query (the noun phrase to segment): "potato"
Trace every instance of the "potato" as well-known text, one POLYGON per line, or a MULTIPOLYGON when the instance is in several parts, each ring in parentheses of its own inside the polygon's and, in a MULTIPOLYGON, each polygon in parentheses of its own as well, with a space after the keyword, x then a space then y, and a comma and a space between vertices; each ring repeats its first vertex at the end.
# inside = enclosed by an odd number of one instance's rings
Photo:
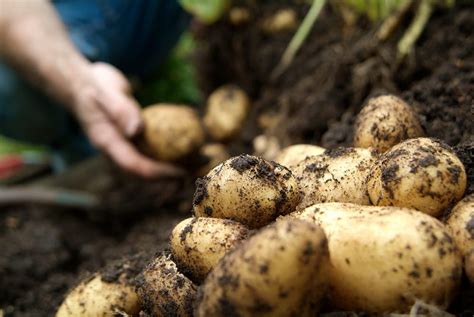
POLYGON ((233 138, 238 134, 247 116, 250 106, 250 101, 245 92, 235 85, 226 85, 219 88, 210 95, 207 102, 206 112, 203 120, 206 129, 210 136, 216 141, 225 141, 233 138))
POLYGON ((179 272, 175 264, 171 259, 170 254, 166 252, 162 252, 149 264, 143 272, 137 287, 139 298, 143 308, 150 316, 165 317, 171 316, 186 317, 193 317, 192 309, 197 291, 197 287, 189 279, 179 272))
POLYGON ((138 298, 133 286, 129 285, 124 281, 113 283, 103 281, 101 274, 95 274, 90 278, 82 282, 69 293, 67 295, 56 313, 56 317, 85 317, 108 316, 112 317, 117 316, 120 312, 125 313, 131 316, 138 316, 140 309, 138 298))
POLYGON ((370 205, 369 195, 368 197, 366 179, 371 168, 376 159, 376 153, 368 149, 356 148, 339 148, 332 150, 328 150, 322 155, 308 157, 302 161, 293 168, 293 173, 297 178, 301 189, 304 194, 304 198, 298 208, 304 208, 316 203, 327 202, 346 202, 355 203, 363 205, 370 205))
POLYGON ((356 118, 354 136, 354 146, 366 148, 371 147, 381 152, 385 152, 393 146, 407 139, 425 136, 418 119, 417 116, 410 106, 401 99, 392 95, 385 95, 369 99, 369 100, 356 118))
POLYGON ((275 34, 295 30, 298 24, 298 18, 296 13, 293 9, 288 8, 284 9, 281 9, 277 11, 271 16, 264 19, 262 23, 262 30, 266 33, 275 34))
POLYGON ((468 252, 472 249, 474 249, 474 194, 471 194, 459 202, 452 210, 446 222, 446 224, 450 230, 458 247, 461 251, 463 255, 467 255, 468 252))
POLYGON ((301 197, 296 179, 288 169, 274 162, 270 162, 258 157, 247 155, 242 155, 230 159, 216 167, 206 176, 195 181, 197 186, 193 201, 193 209, 194 215, 235 220, 253 229, 261 227, 269 223, 279 216, 292 212, 300 202, 301 197))
POLYGON ((280 151, 281 147, 279 141, 275 136, 271 136, 263 134, 256 136, 253 140, 253 147, 255 156, 259 156, 267 160, 274 160, 280 151))
POLYGON ((419 210, 435 217, 440 216, 446 208, 451 206, 461 199, 466 187, 466 174, 463 164, 447 145, 439 141, 426 138, 419 138, 405 141, 397 145, 382 155, 373 167, 368 180, 368 190, 371 201, 374 205, 385 206, 393 206, 413 208, 419 210))
POLYGON ((170 239, 171 250, 175 261, 180 269, 195 281, 200 282, 206 277, 209 272, 226 253, 233 248, 248 236, 249 232, 248 228, 241 224, 232 220, 213 218, 200 217, 198 218, 189 218, 182 221, 173 229, 170 239))
POLYGON ((189 107, 181 105, 165 104, 156 104, 143 109, 142 114, 144 125, 143 135, 139 145, 144 152, 157 160, 174 161, 187 156, 199 148, 204 143, 204 132, 199 118, 195 110, 189 107))
POLYGON ((326 290, 326 273, 329 260, 326 237, 321 229, 316 226, 306 222, 297 220, 290 220, 279 222, 264 228, 238 246, 223 258, 211 272, 199 290, 196 304, 195 317, 229 316, 315 316, 319 308, 321 299, 324 295, 326 290))
POLYGON ((393 207, 362 206, 344 203, 326 203, 313 205, 302 211, 291 214, 282 218, 294 218, 310 221, 321 226, 327 236, 331 263, 329 271, 329 295, 332 306, 336 309, 352 311, 362 311, 379 314, 390 312, 408 312, 416 299, 446 309, 456 294, 460 283, 462 272, 462 258, 447 228, 438 220, 415 210, 393 207))
POLYGON ((230 156, 225 146, 219 143, 209 143, 201 147, 200 152, 201 156, 208 160, 204 165, 200 166, 196 173, 196 175, 201 177, 205 175, 213 168, 224 161, 231 157, 230 156))
POLYGON ((243 7, 239 7, 235 6, 235 7, 230 8, 228 16, 229 20, 232 25, 239 26, 247 23, 251 20, 251 16, 252 17, 250 12, 247 8, 243 7))
POLYGON ((324 153, 325 149, 321 147, 315 145, 305 144, 295 144, 297 145, 292 145, 285 148, 281 150, 279 154, 276 156, 275 161, 280 164, 287 167, 291 170, 296 167, 296 165, 302 161, 306 158, 310 156, 314 156, 319 155, 324 153))

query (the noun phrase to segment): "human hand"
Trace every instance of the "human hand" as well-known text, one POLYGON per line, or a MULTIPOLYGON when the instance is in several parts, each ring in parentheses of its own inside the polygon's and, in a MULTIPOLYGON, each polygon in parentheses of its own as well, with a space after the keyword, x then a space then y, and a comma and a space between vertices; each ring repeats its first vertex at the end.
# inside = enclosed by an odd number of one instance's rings
POLYGON ((144 156, 130 143, 129 139, 141 131, 142 123, 139 104, 132 98, 130 85, 122 73, 111 65, 97 62, 90 64, 86 70, 85 80, 75 86, 71 108, 92 143, 107 155, 119 166, 125 170, 146 178, 161 177, 174 177, 182 175, 182 170, 168 163, 157 162, 144 156))

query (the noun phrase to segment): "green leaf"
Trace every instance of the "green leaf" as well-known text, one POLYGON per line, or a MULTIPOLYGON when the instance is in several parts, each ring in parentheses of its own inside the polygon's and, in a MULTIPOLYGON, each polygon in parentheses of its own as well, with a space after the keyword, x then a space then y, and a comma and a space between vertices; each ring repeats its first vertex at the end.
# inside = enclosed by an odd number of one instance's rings
POLYGON ((178 0, 183 8, 198 19, 205 23, 212 23, 220 19, 230 5, 230 0, 178 0))

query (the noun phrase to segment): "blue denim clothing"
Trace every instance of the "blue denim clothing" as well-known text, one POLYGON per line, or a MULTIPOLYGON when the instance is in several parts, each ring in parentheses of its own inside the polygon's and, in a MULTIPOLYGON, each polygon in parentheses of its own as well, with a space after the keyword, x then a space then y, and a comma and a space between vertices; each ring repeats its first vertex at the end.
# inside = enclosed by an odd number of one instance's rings
MULTIPOLYGON (((126 74, 144 78, 156 69, 159 64, 166 56, 188 24, 190 18, 180 7, 176 0, 53 0, 53 4, 67 28, 71 38, 78 49, 90 60, 111 63, 126 74)), ((75 157, 86 156, 93 153, 93 149, 70 114, 31 86, 21 78, 7 65, 0 62, 0 134, 13 138, 34 143, 41 143, 75 157)))

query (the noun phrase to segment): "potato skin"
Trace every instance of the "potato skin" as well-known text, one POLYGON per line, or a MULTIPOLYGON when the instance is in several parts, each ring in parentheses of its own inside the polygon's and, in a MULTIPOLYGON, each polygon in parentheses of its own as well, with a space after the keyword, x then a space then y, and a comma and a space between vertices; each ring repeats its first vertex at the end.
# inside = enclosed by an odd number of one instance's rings
POLYGON ((121 311, 133 316, 138 315, 140 308, 138 298, 133 286, 122 283, 111 283, 103 281, 100 274, 94 274, 91 278, 82 282, 71 291, 67 295, 57 312, 55 317, 94 317, 98 316, 111 317, 117 316, 117 312, 121 311))
POLYGON ((364 206, 344 203, 315 204, 302 211, 293 213, 282 218, 294 218, 310 221, 321 226, 327 235, 331 262, 329 273, 330 302, 335 309, 354 311, 365 311, 369 313, 408 312, 416 299, 435 305, 443 309, 447 308, 458 291, 462 273, 462 258, 447 228, 438 220, 418 211, 404 208, 390 207, 364 206))
POLYGON ((149 106, 142 110, 142 116, 144 123, 144 128, 143 135, 139 145, 144 152, 157 160, 172 161, 178 160, 188 155, 197 149, 203 144, 205 135, 199 118, 196 111, 190 107, 182 105, 164 104, 158 104, 149 106))
POLYGON ((452 210, 446 222, 446 224, 450 230, 456 243, 458 247, 461 251, 463 255, 467 255, 468 252, 472 249, 474 249, 474 194, 471 194, 456 204, 456 205, 452 210))
POLYGON ((329 260, 326 237, 320 228, 310 223, 293 219, 275 223, 262 229, 224 257, 210 273, 201 287, 197 296, 195 317, 232 316, 315 316, 319 309, 319 304, 326 291, 326 273, 329 260))
POLYGON ((385 206, 393 206, 413 208, 436 217, 441 215, 445 209, 451 206, 461 199, 465 190, 467 179, 463 164, 447 145, 437 140, 426 138, 420 138, 404 141, 382 155, 373 167, 368 180, 368 190, 371 201, 374 205, 385 206))
POLYGON ((424 136, 424 133, 416 114, 408 104, 398 97, 391 95, 384 95, 375 98, 371 98, 362 109, 356 118, 354 135, 354 146, 357 147, 367 148, 371 147, 382 153, 404 140, 424 136))
POLYGON ((215 141, 225 141, 233 138, 238 134, 247 116, 250 106, 250 101, 246 93, 241 89, 234 85, 224 85, 213 92, 208 98, 206 112, 203 120, 206 130, 215 141))
POLYGON ((314 156, 319 155, 324 153, 325 149, 321 147, 315 145, 307 144, 295 144, 297 145, 292 145, 285 148, 281 150, 279 154, 276 156, 275 161, 280 164, 287 167, 291 170, 299 163, 306 158, 310 156, 314 156))
POLYGON ((206 176, 195 181, 197 186, 193 202, 193 211, 195 216, 202 217, 209 217, 230 219, 241 223, 252 229, 261 227, 269 223, 279 216, 292 212, 299 203, 301 198, 297 182, 290 170, 274 162, 270 162, 258 157, 247 155, 241 155, 230 159, 216 167, 206 176))
POLYGON ((171 250, 173 258, 183 273, 197 282, 202 282, 209 272, 225 254, 231 250, 249 235, 249 229, 240 223, 226 219, 199 217, 197 218, 189 218, 182 221, 173 229, 170 239, 171 250))
POLYGON ((293 170, 294 175, 296 176, 304 196, 302 201, 297 209, 305 208, 316 203, 329 202, 343 202, 356 203, 362 205, 370 205, 370 200, 367 191, 367 185, 366 180, 369 172, 378 155, 369 149, 355 148, 338 148, 331 150, 326 150, 323 155, 312 156, 308 157, 299 163, 293 170))
POLYGON ((162 252, 147 266, 140 276, 137 291, 142 307, 150 316, 165 317, 169 316, 188 317, 193 317, 192 309, 197 291, 197 287, 189 279, 179 272, 176 265, 171 259, 171 254, 168 252, 162 252))
POLYGON ((471 284, 474 284, 474 249, 471 249, 467 254, 464 259, 465 267, 466 274, 471 284))

